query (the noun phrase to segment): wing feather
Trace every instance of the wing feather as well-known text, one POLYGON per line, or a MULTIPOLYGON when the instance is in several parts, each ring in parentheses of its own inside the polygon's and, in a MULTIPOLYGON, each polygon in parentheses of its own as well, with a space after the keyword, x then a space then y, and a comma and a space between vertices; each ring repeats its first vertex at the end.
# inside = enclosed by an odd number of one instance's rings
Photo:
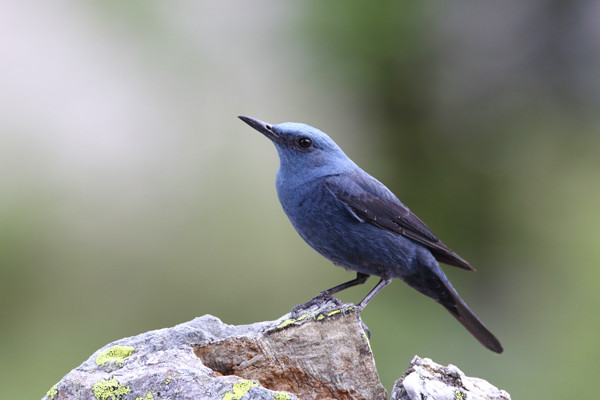
POLYGON ((381 183, 364 173, 365 176, 346 177, 339 175, 326 177, 326 185, 328 189, 339 201, 343 203, 356 218, 384 229, 406 237, 428 248, 436 259, 440 262, 467 270, 474 271, 467 261, 462 258, 441 242, 421 220, 405 206, 381 183))

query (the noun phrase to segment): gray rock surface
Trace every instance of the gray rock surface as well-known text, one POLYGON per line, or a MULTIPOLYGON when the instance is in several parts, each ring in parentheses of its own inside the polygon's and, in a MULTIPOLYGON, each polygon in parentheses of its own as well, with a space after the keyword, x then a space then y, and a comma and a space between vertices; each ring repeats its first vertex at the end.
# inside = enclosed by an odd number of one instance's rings
POLYGON ((506 392, 495 387, 483 379, 468 377, 454 365, 443 366, 434 362, 430 359, 415 356, 411 362, 410 368, 395 384, 392 393, 391 400, 420 400, 424 399, 443 400, 510 400, 510 395, 506 392))
POLYGON ((50 389, 45 399, 88 399, 93 400, 142 399, 146 400, 163 398, 182 399, 252 400, 257 399, 281 400, 302 399, 386 399, 386 393, 379 381, 371 351, 359 317, 351 305, 336 308, 335 303, 328 303, 319 310, 312 310, 293 320, 289 314, 275 321, 239 326, 226 325, 214 316, 206 315, 174 327, 149 332, 116 341, 99 350, 50 389))
MULTIPOLYGON (((111 343, 96 352, 85 362, 70 372, 48 391, 44 399, 137 400, 168 399, 270 400, 319 399, 356 400, 386 400, 386 392, 379 381, 372 353, 359 316, 351 304, 339 306, 334 302, 329 302, 319 309, 314 308, 293 319, 289 314, 277 320, 239 326, 226 325, 214 316, 206 315, 176 326, 145 333, 111 343)), ((408 372, 395 385, 392 399, 422 399, 422 392, 427 399, 509 399, 508 394, 477 378, 467 378, 454 366, 442 367, 428 360, 415 357, 408 372), (492 393, 487 397, 478 393, 492 393)))

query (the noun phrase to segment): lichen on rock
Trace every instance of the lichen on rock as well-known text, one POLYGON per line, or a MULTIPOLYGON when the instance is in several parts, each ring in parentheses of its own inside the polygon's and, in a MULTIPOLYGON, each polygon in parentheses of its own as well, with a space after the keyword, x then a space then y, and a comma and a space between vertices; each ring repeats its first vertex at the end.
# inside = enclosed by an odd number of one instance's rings
POLYGON ((121 385, 114 376, 109 379, 103 379, 99 380, 96 384, 92 386, 92 392, 94 396, 97 400, 119 400, 126 394, 130 391, 129 386, 121 385))
MULTIPOLYGON (((292 400, 302 399, 379 400, 387 399, 385 390, 379 381, 368 339, 355 306, 332 301, 324 304, 320 308, 307 310, 294 318, 288 313, 277 320, 237 326, 225 324, 215 317, 206 315, 173 327, 148 332, 111 343, 100 349, 68 374, 49 390, 44 399, 113 400, 151 400, 163 398, 206 400, 292 400)), ((433 367, 431 360, 415 358, 403 380, 396 383, 392 396, 394 400, 422 399, 414 396, 423 380, 431 380, 427 399, 478 399, 476 390, 484 389, 502 396, 489 399, 506 400, 511 397, 484 381, 466 377, 455 367, 433 367), (434 397, 436 388, 447 397, 434 397)))
POLYGON ((98 354, 95 361, 98 366, 101 366, 109 362, 114 362, 117 366, 121 367, 123 365, 125 358, 129 357, 134 351, 134 347, 129 346, 115 345, 104 350, 98 354))

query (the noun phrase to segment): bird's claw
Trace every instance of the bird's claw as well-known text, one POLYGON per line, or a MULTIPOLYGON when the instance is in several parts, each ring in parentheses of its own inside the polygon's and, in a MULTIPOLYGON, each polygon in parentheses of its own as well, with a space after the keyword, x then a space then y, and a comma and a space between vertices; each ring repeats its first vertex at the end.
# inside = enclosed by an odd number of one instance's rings
POLYGON ((322 307, 325 303, 330 302, 334 303, 335 306, 340 306, 344 304, 342 301, 327 294, 321 293, 315 297, 307 302, 302 304, 297 305, 292 308, 291 313, 292 318, 297 318, 301 315, 307 312, 313 308, 315 309, 315 311, 322 307))

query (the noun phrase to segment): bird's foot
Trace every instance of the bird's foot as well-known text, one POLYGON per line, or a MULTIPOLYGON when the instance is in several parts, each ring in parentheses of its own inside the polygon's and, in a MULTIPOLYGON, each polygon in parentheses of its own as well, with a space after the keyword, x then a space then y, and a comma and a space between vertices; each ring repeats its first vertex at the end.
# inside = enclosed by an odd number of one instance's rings
MULTIPOLYGON (((326 293, 322 293, 305 303, 297 305, 291 309, 291 316, 293 319, 297 319, 302 316, 315 311, 314 319, 319 319, 330 316, 339 312, 343 315, 348 311, 352 310, 358 314, 363 310, 364 306, 359 305, 355 306, 349 306, 345 304, 340 300, 326 293), (327 303, 330 303, 327 308, 322 307, 327 303)), ((361 318, 360 322, 367 338, 370 340, 371 336, 371 332, 361 318)))
POLYGON ((321 308, 325 304, 329 302, 333 304, 333 306, 342 306, 344 303, 340 300, 331 296, 331 295, 325 293, 321 293, 315 297, 307 302, 302 304, 297 305, 292 308, 291 313, 292 318, 296 318, 311 311, 315 311, 321 308))

